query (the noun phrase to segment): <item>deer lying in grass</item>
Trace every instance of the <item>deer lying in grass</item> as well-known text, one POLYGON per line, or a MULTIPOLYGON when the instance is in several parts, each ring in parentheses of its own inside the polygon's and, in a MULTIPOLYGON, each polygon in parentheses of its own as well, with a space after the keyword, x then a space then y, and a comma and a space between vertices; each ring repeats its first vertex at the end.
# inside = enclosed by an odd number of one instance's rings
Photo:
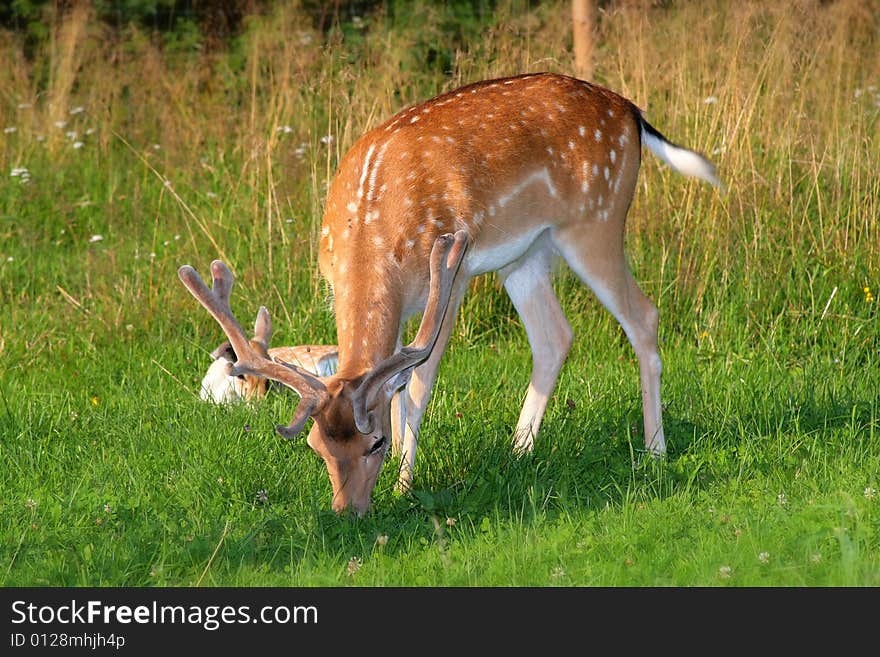
POLYGON ((291 424, 278 430, 288 438, 299 434, 310 417, 315 419, 307 443, 324 459, 333 488, 332 508, 366 512, 391 436, 402 451, 399 486, 410 486, 421 420, 468 281, 477 275, 497 271, 526 329, 533 356, 533 370, 513 439, 516 452, 531 451, 550 395, 574 337, 551 285, 551 263, 560 256, 622 325, 639 361, 646 449, 657 455, 666 452, 661 416, 658 311, 633 280, 623 251, 625 218, 635 191, 642 143, 678 172, 720 185, 711 163, 697 153, 672 144, 646 122, 636 105, 607 89, 566 76, 542 73, 474 83, 402 111, 358 140, 343 158, 328 193, 320 238, 319 267, 334 291, 340 367, 334 376, 319 377, 293 365, 271 361, 252 348, 228 305, 233 276, 220 261, 212 262, 213 290, 209 290, 190 266, 178 272, 185 285, 222 326, 239 358, 231 373, 260 375, 295 389, 302 397, 291 424), (418 334, 410 344, 401 348, 401 332, 407 317, 424 310, 418 334))
MULTIPOLYGON (((238 359, 230 343, 226 340, 210 354, 214 359, 201 382, 200 399, 220 404, 225 404, 264 398, 269 388, 270 380, 260 376, 241 374, 235 377, 229 373, 238 359)), ((338 366, 338 351, 336 345, 304 345, 263 348, 266 343, 261 343, 251 340, 251 344, 264 357, 274 361, 282 361, 299 367, 310 373, 320 377, 332 376, 338 366)))
MULTIPOLYGON (((232 369, 238 359, 235 351, 230 342, 226 341, 220 344, 211 354, 213 360, 201 382, 200 395, 201 400, 223 404, 264 398, 271 380, 261 376, 248 374, 232 375, 232 369)), ((275 347, 269 348, 272 332, 271 318, 267 310, 261 307, 254 325, 254 336, 248 342, 251 349, 264 359, 289 363, 319 377, 331 376, 335 372, 338 365, 338 350, 336 346, 320 345, 306 345, 275 347)))

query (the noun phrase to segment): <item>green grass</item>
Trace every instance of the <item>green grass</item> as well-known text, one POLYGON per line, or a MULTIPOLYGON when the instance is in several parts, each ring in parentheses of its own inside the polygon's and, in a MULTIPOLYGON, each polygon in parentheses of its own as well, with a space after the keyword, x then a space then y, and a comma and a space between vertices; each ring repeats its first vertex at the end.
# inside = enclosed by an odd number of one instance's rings
POLYGON ((49 59, 31 66, 6 45, 13 66, 1 72, 0 122, 19 129, 0 135, 0 578, 1 585, 201 585, 876 586, 880 584, 880 343, 875 295, 880 287, 878 132, 878 22, 852 8, 716 2, 708 13, 685 2, 643 11, 619 7, 603 15, 596 79, 651 107, 650 121, 676 141, 714 153, 729 195, 678 178, 646 157, 630 219, 628 250, 636 277, 660 308, 667 459, 658 463, 643 454, 637 364, 621 330, 587 291, 563 271, 556 286, 577 337, 531 455, 515 459, 509 445, 529 375, 529 347, 514 311, 492 278, 477 283, 467 298, 423 426, 413 494, 394 494, 395 462, 385 463, 368 516, 360 520, 333 515, 325 466, 301 440, 284 441, 272 429, 295 409, 293 396, 223 409, 200 402, 195 393, 221 332, 177 281, 176 267, 224 258, 238 277, 232 307, 245 322, 264 303, 275 317, 274 344, 333 343, 336 329, 316 269, 315 241, 325 189, 338 158, 363 130, 404 105, 467 80, 527 70, 568 70, 565 4, 502 3, 483 30, 456 30, 446 14, 417 2, 412 14, 371 18, 366 29, 345 25, 305 47, 289 36, 302 28, 294 9, 256 18, 230 51, 184 62, 166 57, 143 35, 128 33, 115 61, 91 22, 74 50, 78 66, 49 59), (56 129, 50 98, 88 107, 56 129), (408 49, 442 42, 446 33, 456 35, 429 67, 408 49), (851 28, 847 49, 828 37, 851 28), (67 130, 76 130, 85 146, 74 150, 67 130), (8 175, 16 166, 28 168, 29 181, 8 175))

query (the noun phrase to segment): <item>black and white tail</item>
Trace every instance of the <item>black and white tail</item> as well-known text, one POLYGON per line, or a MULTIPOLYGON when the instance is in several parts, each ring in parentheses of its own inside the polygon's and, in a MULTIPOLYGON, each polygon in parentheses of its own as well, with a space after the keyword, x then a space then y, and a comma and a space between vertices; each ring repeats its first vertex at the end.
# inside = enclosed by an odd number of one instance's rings
POLYGON ((638 117, 641 130, 642 143, 656 155, 673 169, 686 176, 700 178, 723 190, 723 185, 717 176, 714 165, 702 155, 696 152, 674 144, 668 140, 639 114, 638 117))

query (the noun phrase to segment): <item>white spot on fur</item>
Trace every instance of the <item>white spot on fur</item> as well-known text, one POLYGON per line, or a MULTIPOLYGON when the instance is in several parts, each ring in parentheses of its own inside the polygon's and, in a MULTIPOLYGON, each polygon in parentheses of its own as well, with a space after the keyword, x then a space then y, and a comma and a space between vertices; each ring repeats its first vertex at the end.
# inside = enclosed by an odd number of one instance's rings
POLYGON ((416 115, 418 116, 414 116, 411 120, 410 118, 410 124, 413 124, 417 122, 420 118, 420 116, 416 115))
POLYGON ((610 180, 610 171, 608 167, 604 167, 603 174, 606 181, 610 180))
POLYGON ((578 132, 581 137, 585 136, 586 128, 583 126, 582 125, 578 127, 578 132))
POLYGON ((346 207, 349 212, 356 213, 358 210, 358 204, 352 201, 348 203, 346 207))
POLYGON ((597 128, 594 133, 594 137, 596 142, 597 142, 601 141, 602 135, 601 131, 597 128))
POLYGON ((373 163, 369 176, 369 186, 366 199, 371 200, 374 195, 376 179, 377 173, 381 165, 382 160, 390 142, 390 139, 383 144, 378 153, 376 159, 373 163))

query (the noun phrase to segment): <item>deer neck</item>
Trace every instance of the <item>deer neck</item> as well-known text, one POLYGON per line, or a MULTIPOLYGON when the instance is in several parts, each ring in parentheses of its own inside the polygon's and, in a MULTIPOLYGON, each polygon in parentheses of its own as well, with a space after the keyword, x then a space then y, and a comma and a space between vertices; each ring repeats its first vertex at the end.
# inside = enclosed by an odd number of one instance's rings
POLYGON ((395 352, 398 343, 402 311, 397 282, 399 272, 383 259, 379 261, 363 262, 356 258, 349 264, 357 274, 357 292, 353 292, 353 286, 338 286, 334 301, 339 352, 339 375, 344 378, 355 378, 368 371, 395 352))

